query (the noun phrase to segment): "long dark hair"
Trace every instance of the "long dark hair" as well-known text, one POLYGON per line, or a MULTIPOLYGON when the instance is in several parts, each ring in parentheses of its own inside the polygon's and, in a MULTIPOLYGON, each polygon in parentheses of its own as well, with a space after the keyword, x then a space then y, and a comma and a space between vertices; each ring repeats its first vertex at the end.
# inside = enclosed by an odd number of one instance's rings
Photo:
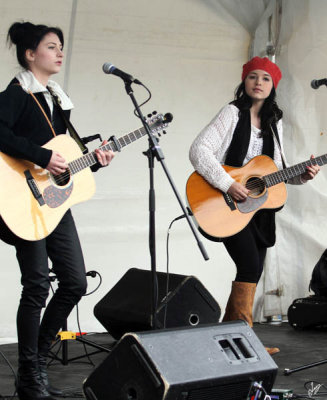
MULTIPOLYGON (((259 114, 261 121, 261 131, 262 135, 271 134, 270 127, 271 123, 276 123, 282 118, 283 114, 282 110, 278 106, 275 100, 276 96, 276 92, 274 87, 273 87, 269 96, 265 100, 259 114)), ((252 100, 250 96, 248 96, 245 90, 245 85, 244 81, 235 89, 235 99, 230 103, 239 108, 240 112, 251 109, 252 104, 252 100)))
POLYGON ((29 22, 14 22, 10 27, 8 31, 7 37, 7 41, 9 44, 9 46, 16 45, 16 51, 17 59, 19 63, 23 68, 28 69, 28 64, 25 58, 26 50, 36 50, 43 37, 49 33, 55 33, 58 37, 63 47, 64 41, 63 33, 61 29, 56 27, 51 27, 44 25, 35 25, 29 22))

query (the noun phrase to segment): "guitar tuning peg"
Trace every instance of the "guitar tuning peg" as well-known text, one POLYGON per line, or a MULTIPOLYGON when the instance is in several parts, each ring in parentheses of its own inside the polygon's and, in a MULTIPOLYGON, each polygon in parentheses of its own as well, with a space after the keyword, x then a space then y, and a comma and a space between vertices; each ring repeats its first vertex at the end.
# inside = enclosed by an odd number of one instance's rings
POLYGON ((161 137, 161 133, 159 132, 158 131, 158 136, 161 137))
POLYGON ((150 118, 152 117, 152 114, 148 114, 147 117, 150 118))
POLYGON ((152 114, 155 115, 157 114, 157 111, 153 111, 152 114))
POLYGON ((163 130, 163 134, 166 134, 166 132, 167 131, 163 130))

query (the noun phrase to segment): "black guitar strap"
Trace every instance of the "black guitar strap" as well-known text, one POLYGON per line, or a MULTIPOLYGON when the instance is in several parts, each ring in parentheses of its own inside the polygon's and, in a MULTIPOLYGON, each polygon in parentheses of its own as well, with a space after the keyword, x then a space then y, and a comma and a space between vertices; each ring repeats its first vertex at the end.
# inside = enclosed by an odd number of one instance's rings
POLYGON ((279 137, 278 132, 276 125, 277 124, 272 124, 274 125, 270 125, 270 127, 272 132, 273 138, 274 136, 277 142, 278 146, 278 147, 280 151, 282 162, 283 167, 284 169, 286 168, 286 164, 284 156, 282 150, 279 137))
POLYGON ((51 88, 47 87, 48 90, 52 97, 54 104, 57 106, 61 116, 62 117, 69 132, 71 136, 76 142, 79 146, 84 155, 85 154, 88 153, 88 150, 72 124, 65 114, 61 106, 61 101, 59 97, 53 92, 51 88))

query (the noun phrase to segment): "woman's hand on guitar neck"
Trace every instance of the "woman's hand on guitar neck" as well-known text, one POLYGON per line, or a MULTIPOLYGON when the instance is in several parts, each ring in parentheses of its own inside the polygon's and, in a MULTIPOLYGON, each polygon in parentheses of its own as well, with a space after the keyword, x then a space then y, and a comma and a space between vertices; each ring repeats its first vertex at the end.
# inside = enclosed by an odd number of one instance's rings
POLYGON ((237 182, 234 182, 230 187, 227 192, 234 200, 239 201, 244 201, 247 197, 249 193, 249 191, 246 187, 241 184, 237 182))
MULTIPOLYGON (((101 150, 101 148, 97 148, 95 151, 97 158, 100 164, 105 167, 106 166, 108 166, 115 155, 115 154, 113 151, 109 150, 101 150)), ((102 144, 102 146, 108 143, 107 139, 106 141, 105 139, 102 144)))
POLYGON ((54 175, 58 175, 65 172, 68 167, 68 166, 64 158, 56 151, 52 151, 52 155, 48 164, 46 168, 48 171, 54 175))
MULTIPOLYGON (((305 181, 310 180, 312 180, 317 174, 320 170, 320 169, 319 165, 315 164, 311 164, 311 165, 306 167, 307 169, 307 171, 301 175, 301 179, 305 181)), ((314 157, 315 156, 311 155, 310 159, 314 159, 314 157)))

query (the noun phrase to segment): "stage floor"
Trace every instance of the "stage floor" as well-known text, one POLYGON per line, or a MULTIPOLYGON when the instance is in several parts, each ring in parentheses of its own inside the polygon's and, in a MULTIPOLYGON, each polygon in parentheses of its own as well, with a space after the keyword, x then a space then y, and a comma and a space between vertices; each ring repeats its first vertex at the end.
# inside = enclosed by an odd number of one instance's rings
MULTIPOLYGON (((293 373, 288 376, 284 375, 285 367, 289 369, 327 359, 327 330, 296 331, 285 322, 281 325, 261 324, 255 324, 254 331, 265 346, 278 346, 281 351, 272 357, 278 366, 278 374, 274 385, 274 389, 290 389, 297 394, 308 394, 304 387, 306 382, 313 381, 327 385, 327 362, 312 368, 293 373)), ((94 368, 86 357, 70 362, 66 365, 54 360, 49 368, 49 375, 53 385, 67 390, 66 400, 75 399, 82 396, 82 384, 94 368)), ((0 398, 12 396, 14 392, 14 377, 13 373, 6 363, 2 355, 0 353, 0 398)), ((17 365, 17 344, 5 344, 0 346, 0 350, 16 371, 17 365)), ((68 359, 85 355, 84 345, 80 342, 69 340, 67 345, 68 359)), ((114 341, 107 333, 87 335, 87 339, 107 348, 113 347, 114 341)), ((102 352, 90 357, 96 367, 110 353, 102 352)), ((62 359, 63 353, 58 344, 54 349, 58 351, 58 356, 62 359)), ((318 399, 327 399, 327 389, 321 388, 326 394, 318 399)), ((86 345, 87 352, 92 353, 95 349, 86 345)))

